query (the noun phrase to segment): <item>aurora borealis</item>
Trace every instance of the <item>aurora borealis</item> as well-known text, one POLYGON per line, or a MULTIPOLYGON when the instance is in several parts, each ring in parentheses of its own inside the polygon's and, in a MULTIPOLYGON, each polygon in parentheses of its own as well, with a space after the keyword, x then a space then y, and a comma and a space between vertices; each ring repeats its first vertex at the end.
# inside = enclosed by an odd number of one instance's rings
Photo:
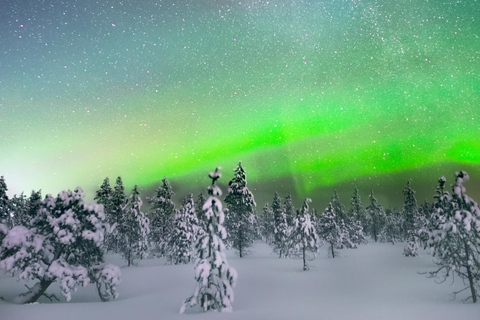
POLYGON ((147 194, 165 175, 179 193, 199 190, 209 184, 205 174, 222 165, 224 185, 232 177, 235 164, 242 161, 255 194, 291 191, 298 198, 309 196, 322 207, 335 189, 339 190, 346 205, 356 185, 365 196, 372 188, 384 204, 402 202, 402 188, 410 177, 420 202, 433 196, 437 178, 445 174, 451 183, 454 171, 467 170, 472 178, 466 189, 477 201, 480 190, 480 7, 479 1, 373 0, 304 1, 286 0, 231 1, 227 0, 135 1, 52 0, 38 1, 5 0, 0 5, 0 175, 4 175, 11 194, 43 188, 44 193, 54 193, 80 185, 91 195, 106 177, 122 176, 128 189, 138 183, 147 194))

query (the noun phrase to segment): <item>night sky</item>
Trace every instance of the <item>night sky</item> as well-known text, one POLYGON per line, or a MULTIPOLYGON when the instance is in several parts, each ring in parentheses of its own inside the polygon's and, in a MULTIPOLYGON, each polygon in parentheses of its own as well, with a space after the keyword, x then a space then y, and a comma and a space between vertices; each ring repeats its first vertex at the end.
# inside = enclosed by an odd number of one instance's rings
POLYGON ((143 189, 141 197, 150 196, 165 175, 172 184, 179 198, 187 192, 198 192, 209 184, 207 174, 217 166, 223 166, 223 186, 232 178, 235 165, 241 160, 260 208, 278 190, 282 195, 291 190, 298 205, 305 196, 313 198, 312 207, 324 209, 335 188, 348 208, 354 185, 359 188, 365 205, 372 188, 385 207, 403 203, 402 189, 410 177, 419 202, 432 199, 438 178, 444 174, 451 184, 455 170, 467 170, 471 177, 466 190, 477 201, 480 196, 480 1, 394 0, 303 0, 238 1, 218 0, 149 1, 67 0, 20 1, 4 0, 0 4, 0 174, 5 176, 10 195, 41 188, 44 194, 82 186, 91 199, 105 177, 122 176, 128 191, 137 183, 143 189))

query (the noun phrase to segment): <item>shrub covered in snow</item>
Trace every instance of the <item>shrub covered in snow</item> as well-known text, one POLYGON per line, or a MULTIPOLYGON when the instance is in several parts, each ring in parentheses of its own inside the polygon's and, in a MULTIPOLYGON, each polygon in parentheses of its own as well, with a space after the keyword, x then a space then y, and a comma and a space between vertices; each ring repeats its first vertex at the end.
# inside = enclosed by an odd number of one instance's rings
POLYGON ((456 173, 456 177, 455 184, 452 185, 452 195, 444 190, 446 179, 443 177, 439 179, 439 185, 437 189, 437 197, 436 210, 432 218, 435 222, 431 224, 432 228, 429 232, 427 244, 435 257, 435 261, 438 266, 436 270, 426 273, 430 277, 435 278, 441 282, 445 281, 449 275, 457 275, 466 285, 464 289, 456 292, 454 294, 466 290, 470 290, 470 297, 475 303, 479 295, 478 291, 480 287, 480 210, 477 203, 466 194, 466 189, 462 184, 470 179, 466 172, 462 171, 456 173))
POLYGON ((18 303, 28 303, 35 302, 47 289, 54 282, 58 283, 62 293, 69 302, 71 298, 71 292, 82 286, 100 281, 109 288, 104 294, 102 300, 117 296, 116 290, 120 277, 120 273, 117 267, 108 265, 110 277, 97 277, 99 273, 105 274, 107 266, 103 266, 103 252, 101 248, 104 238, 104 214, 102 205, 88 205, 83 202, 84 195, 82 188, 77 188, 73 191, 62 191, 56 198, 49 194, 41 203, 36 215, 32 220, 29 229, 25 226, 16 226, 8 230, 3 224, 0 228, 3 238, 0 249, 0 267, 15 276, 22 280, 39 280, 29 291, 17 298, 18 303))

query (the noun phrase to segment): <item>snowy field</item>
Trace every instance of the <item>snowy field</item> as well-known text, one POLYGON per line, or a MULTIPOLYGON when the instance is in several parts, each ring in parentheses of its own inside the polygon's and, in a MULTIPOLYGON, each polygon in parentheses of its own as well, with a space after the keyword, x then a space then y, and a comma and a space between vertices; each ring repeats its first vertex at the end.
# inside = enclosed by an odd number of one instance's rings
MULTIPOLYGON (((228 263, 237 269, 239 277, 235 291, 234 312, 230 314, 208 312, 204 313, 190 308, 182 315, 178 313, 183 300, 192 294, 195 286, 193 265, 165 265, 164 260, 142 260, 136 267, 122 268, 122 282, 119 300, 101 303, 93 284, 72 294, 71 302, 66 303, 60 293, 56 292, 62 302, 52 302, 42 297, 37 304, 17 305, 7 302, 26 290, 24 284, 4 274, 0 275, 0 295, 7 301, 0 301, 0 320, 88 319, 117 320, 127 319, 131 320, 210 319, 247 320, 264 319, 268 320, 295 319, 339 320, 344 319, 366 320, 395 319, 423 320, 480 319, 480 304, 462 303, 465 293, 452 300, 451 292, 460 288, 459 282, 453 285, 448 281, 440 285, 418 273, 432 270, 435 266, 430 255, 422 251, 421 257, 407 258, 402 256, 403 244, 394 245, 370 242, 356 250, 340 250, 341 257, 333 259, 327 257, 326 245, 321 248, 316 259, 310 262, 310 271, 302 271, 302 261, 293 259, 279 259, 265 243, 254 244, 252 255, 241 259, 235 256, 233 251, 227 251, 228 263)), ((117 256, 111 256, 107 259, 120 266, 125 264, 117 256)), ((49 290, 50 294, 58 289, 54 283, 49 290)))

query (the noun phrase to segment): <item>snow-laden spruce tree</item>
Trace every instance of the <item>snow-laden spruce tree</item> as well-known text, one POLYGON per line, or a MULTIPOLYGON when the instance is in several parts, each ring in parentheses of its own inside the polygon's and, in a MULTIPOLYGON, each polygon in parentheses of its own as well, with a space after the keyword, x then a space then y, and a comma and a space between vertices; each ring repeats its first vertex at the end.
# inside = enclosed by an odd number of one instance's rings
POLYGON ((365 211, 365 209, 362 204, 360 195, 357 187, 355 187, 354 192, 351 199, 351 205, 350 214, 355 220, 359 222, 362 227, 363 231, 363 232, 367 232, 367 217, 365 211))
POLYGON ((12 226, 16 226, 20 225, 24 226, 28 228, 31 226, 31 220, 35 217, 38 210, 40 206, 42 199, 40 191, 32 191, 30 197, 26 197, 23 192, 19 196, 15 195, 11 200, 11 211, 13 215, 12 218, 12 226))
POLYGON ((195 213, 195 209, 193 195, 189 194, 183 201, 182 205, 176 214, 174 220, 172 233, 169 238, 168 246, 167 259, 170 263, 177 264, 183 264, 191 262, 193 245, 196 240, 199 228, 198 221, 195 213))
POLYGON ((377 200, 374 195, 373 189, 369 195, 370 201, 370 205, 366 209, 367 216, 369 220, 368 224, 369 226, 368 228, 370 236, 373 237, 374 241, 377 242, 382 231, 385 225, 386 217, 385 213, 382 206, 377 200))
POLYGON ((317 245, 319 240, 314 224, 312 222, 311 215, 309 211, 309 204, 312 200, 310 198, 306 198, 304 203, 297 215, 294 219, 294 226, 293 237, 295 245, 295 249, 301 254, 303 261, 303 270, 305 271, 309 269, 307 262, 308 258, 307 255, 307 251, 309 251, 315 256, 318 249, 317 245))
POLYGON ((267 244, 272 245, 274 244, 275 227, 273 211, 268 202, 266 202, 263 208, 262 215, 262 233, 265 240, 267 244))
POLYGON ((100 187, 96 192, 94 199, 98 204, 102 204, 104 206, 104 210, 105 220, 108 224, 110 228, 109 232, 105 236, 105 246, 107 250, 112 250, 116 249, 115 244, 116 242, 115 237, 117 236, 116 231, 116 227, 118 220, 115 216, 112 202, 113 196, 113 190, 110 185, 109 179, 107 176, 100 187))
POLYGON ((470 179, 466 171, 456 172, 456 177, 455 184, 452 185, 452 194, 450 194, 443 189, 446 181, 445 177, 439 178, 439 186, 437 189, 437 196, 436 211, 433 217, 436 221, 432 226, 436 227, 429 231, 429 239, 427 243, 435 259, 435 263, 439 266, 436 270, 426 273, 429 277, 434 278, 440 282, 446 281, 449 276, 457 276, 462 280, 465 285, 463 289, 453 293, 455 295, 466 290, 470 290, 470 295, 466 300, 471 298, 474 304, 479 296, 478 291, 480 287, 480 210, 477 203, 466 194, 466 189, 462 184, 470 179))
MULTIPOLYGON (((339 226, 341 226, 342 230, 345 236, 344 239, 344 248, 357 248, 361 244, 366 242, 365 236, 363 232, 363 227, 359 221, 355 217, 352 211, 347 212, 344 206, 341 202, 338 194, 335 190, 331 202, 336 217, 336 221, 339 226)), ((360 210, 357 202, 355 210, 360 210)), ((359 198, 355 200, 359 200, 359 198)))
POLYGON ((217 197, 222 195, 221 189, 217 186, 216 182, 221 176, 220 167, 208 175, 212 179, 212 183, 208 189, 209 197, 203 207, 206 211, 205 212, 207 223, 206 233, 200 236, 197 241, 195 247, 197 260, 195 266, 195 276, 196 286, 193 295, 185 300, 179 312, 184 313, 187 306, 193 307, 199 305, 204 311, 213 310, 219 310, 223 312, 231 312, 234 295, 233 287, 236 285, 237 275, 235 268, 229 266, 224 252, 225 248, 222 239, 226 238, 226 231, 222 224, 224 221, 224 216, 221 202, 217 197))
POLYGON ((418 256, 419 242, 419 236, 418 234, 421 228, 419 210, 415 196, 415 191, 412 189, 410 180, 408 180, 403 192, 404 196, 404 204, 402 212, 404 219, 404 225, 403 229, 405 233, 404 237, 407 242, 407 245, 404 249, 403 254, 408 257, 409 256, 413 257, 418 256))
POLYGON ((121 221, 117 228, 118 232, 119 249, 121 254, 127 261, 127 265, 130 266, 135 258, 144 258, 148 249, 148 235, 150 231, 149 227, 150 222, 146 215, 140 210, 143 203, 139 195, 138 186, 135 185, 122 211, 123 212, 121 221))
POLYGON ((152 256, 162 257, 166 255, 168 246, 169 236, 171 233, 173 226, 173 219, 176 211, 174 203, 172 199, 174 193, 166 177, 162 178, 162 185, 157 190, 155 196, 147 199, 151 206, 148 216, 150 220, 150 227, 151 231, 149 237, 150 249, 152 256))
POLYGON ((279 258, 287 257, 288 253, 288 240, 290 237, 291 231, 291 227, 287 221, 287 216, 285 212, 284 206, 282 204, 282 200, 276 191, 272 203, 272 209, 274 216, 274 251, 279 253, 279 258))
POLYGON ((96 283, 99 294, 102 300, 118 297, 117 289, 120 279, 120 271, 118 267, 103 263, 103 256, 102 245, 104 238, 104 217, 102 205, 88 205, 83 202, 84 193, 82 189, 78 187, 73 191, 63 191, 56 197, 48 194, 41 203, 35 216, 32 220, 30 228, 23 226, 16 226, 8 230, 4 224, 0 225, 0 233, 4 233, 0 249, 0 268, 23 280, 37 280, 38 282, 25 293, 16 298, 16 303, 31 303, 37 301, 46 291, 52 283, 58 283, 62 293, 69 302, 71 298, 71 292, 76 290, 79 286, 85 286, 90 283, 96 283))
POLYGON ((11 227, 13 223, 12 222, 10 214, 11 214, 11 207, 9 199, 6 192, 8 191, 8 189, 5 181, 4 176, 0 176, 0 223, 7 225, 7 226, 11 227))
POLYGON ((329 254, 333 259, 338 253, 334 250, 344 248, 345 238, 347 237, 346 232, 342 227, 343 223, 343 219, 339 224, 337 221, 335 210, 332 204, 330 202, 328 206, 325 210, 324 213, 319 216, 317 223, 317 232, 319 237, 321 241, 329 244, 329 254))
POLYGON ((393 244, 403 241, 405 232, 403 230, 404 225, 404 221, 402 213, 397 210, 391 210, 387 209, 385 212, 385 225, 378 237, 380 242, 389 242, 393 244))
POLYGON ((224 200, 227 206, 229 217, 226 223, 227 238, 232 242, 232 247, 239 253, 240 259, 250 252, 248 252, 248 248, 252 245, 256 235, 255 224, 256 226, 255 211, 256 204, 253 195, 247 186, 246 173, 240 162, 234 170, 234 177, 229 183, 227 194, 224 200))
POLYGON ((97 204, 104 204, 106 221, 110 229, 105 238, 105 245, 107 250, 117 253, 120 253, 120 236, 118 228, 122 223, 123 215, 123 209, 126 203, 127 199, 123 182, 121 177, 119 175, 116 179, 114 187, 110 197, 108 194, 110 193, 108 189, 109 181, 105 179, 100 189, 96 193, 97 204))

